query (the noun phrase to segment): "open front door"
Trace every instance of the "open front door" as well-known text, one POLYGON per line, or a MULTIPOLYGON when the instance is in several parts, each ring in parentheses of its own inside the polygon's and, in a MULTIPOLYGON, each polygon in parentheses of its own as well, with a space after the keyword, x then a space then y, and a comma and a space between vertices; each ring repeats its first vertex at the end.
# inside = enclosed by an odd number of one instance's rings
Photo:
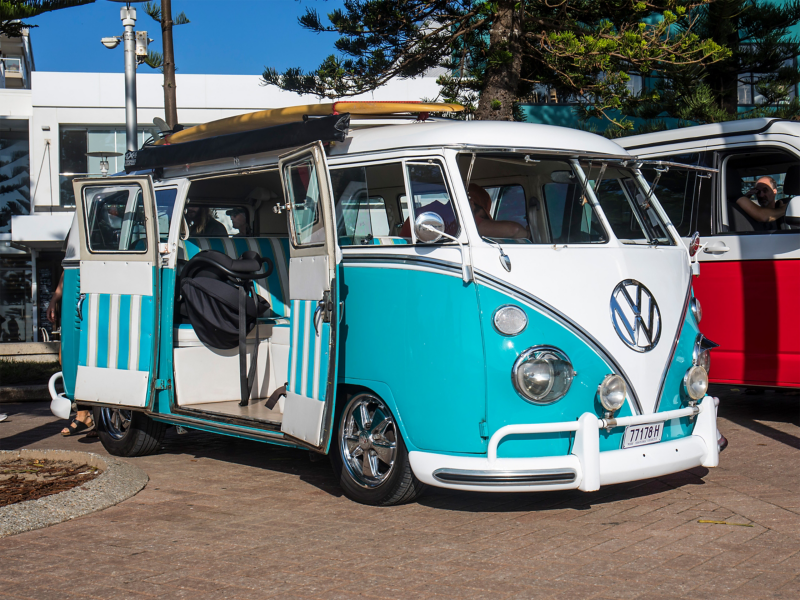
POLYGON ((289 279, 291 310, 290 350, 287 394, 281 429, 285 434, 322 450, 326 449, 330 436, 332 409, 334 405, 337 375, 337 346, 339 293, 337 271, 337 244, 334 206, 323 146, 318 142, 282 157, 279 163, 291 236, 289 279))
POLYGON ((159 242, 152 179, 148 176, 133 176, 74 180, 80 240, 80 295, 76 312, 80 325, 80 345, 75 393, 75 400, 82 403, 94 403, 142 408, 148 405, 155 376, 157 341, 159 242))

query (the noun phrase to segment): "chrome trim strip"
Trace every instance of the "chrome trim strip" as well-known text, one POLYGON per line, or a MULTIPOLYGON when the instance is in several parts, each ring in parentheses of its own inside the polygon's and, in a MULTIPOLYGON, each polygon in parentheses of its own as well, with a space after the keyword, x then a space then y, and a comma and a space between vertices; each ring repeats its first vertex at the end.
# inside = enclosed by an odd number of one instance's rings
POLYGON ((618 374, 624 378, 628 387, 633 405, 639 415, 643 413, 641 404, 628 376, 622 367, 605 347, 589 333, 558 310, 537 297, 526 292, 485 272, 475 269, 476 281, 516 298, 531 305, 538 310, 549 313, 560 323, 571 330, 599 353, 615 371, 618 374))
POLYGON ((686 316, 690 306, 692 286, 691 277, 687 289, 686 298, 684 305, 668 358, 664 368, 659 386, 658 393, 655 400, 654 412, 658 412, 663 394, 667 376, 669 369, 672 364, 683 327, 685 323, 686 316))
POLYGON ((500 486, 521 485, 541 485, 571 483, 575 481, 577 477, 576 471, 572 469, 550 469, 531 471, 497 471, 450 469, 445 468, 434 471, 432 475, 435 479, 444 483, 471 485, 496 485, 500 486))

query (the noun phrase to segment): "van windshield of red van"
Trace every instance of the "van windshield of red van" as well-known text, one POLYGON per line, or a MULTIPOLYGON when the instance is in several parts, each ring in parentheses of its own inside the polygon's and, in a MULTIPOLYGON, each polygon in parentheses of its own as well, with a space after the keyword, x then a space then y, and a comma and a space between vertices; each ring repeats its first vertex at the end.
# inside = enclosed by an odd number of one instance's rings
POLYGON ((657 209, 653 193, 642 185, 634 170, 622 166, 594 161, 581 161, 581 165, 588 178, 603 211, 616 237, 624 244, 642 244, 675 245, 675 240, 670 236, 665 220, 657 209))

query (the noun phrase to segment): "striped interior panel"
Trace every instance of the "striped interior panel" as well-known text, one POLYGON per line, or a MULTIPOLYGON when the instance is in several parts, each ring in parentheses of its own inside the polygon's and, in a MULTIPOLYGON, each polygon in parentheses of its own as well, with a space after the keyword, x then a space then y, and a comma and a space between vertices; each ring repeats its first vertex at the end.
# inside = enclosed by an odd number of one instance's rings
POLYGON ((197 237, 188 239, 184 242, 185 258, 189 260, 202 250, 214 250, 223 253, 232 258, 238 258, 246 251, 253 250, 263 257, 272 260, 274 267, 272 274, 268 278, 255 281, 256 291, 269 302, 272 310, 275 314, 286 317, 290 316, 289 306, 287 302, 289 289, 289 238, 243 237, 197 237))
POLYGON ((79 357, 78 365, 83 366, 128 370, 149 371, 153 344, 153 329, 155 322, 152 296, 108 294, 90 294, 86 295, 82 310, 84 316, 81 329, 79 357))
POLYGON ((287 390, 299 395, 322 401, 325 400, 329 363, 330 323, 321 322, 319 335, 315 332, 312 320, 318 303, 310 300, 292 300, 292 310, 288 383, 287 390))

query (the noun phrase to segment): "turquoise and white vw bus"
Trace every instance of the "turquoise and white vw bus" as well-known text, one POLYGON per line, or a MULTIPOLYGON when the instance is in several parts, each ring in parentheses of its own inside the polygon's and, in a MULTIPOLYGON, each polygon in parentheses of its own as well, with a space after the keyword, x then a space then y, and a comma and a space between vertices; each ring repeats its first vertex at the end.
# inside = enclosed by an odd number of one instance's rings
POLYGON ((102 444, 112 455, 133 456, 155 451, 168 425, 179 426, 329 454, 347 496, 361 503, 388 505, 414 500, 428 486, 477 491, 597 490, 602 485, 639 480, 718 463, 715 399, 707 396, 707 342, 700 332, 689 253, 637 169, 637 160, 612 141, 585 132, 533 124, 422 119, 372 120, 351 128, 347 115, 334 115, 139 150, 126 157, 130 175, 75 181, 77 209, 72 235, 77 255, 65 261, 63 308, 63 395, 51 385, 54 406, 70 401, 93 406, 102 444), (248 362, 258 347, 254 382, 242 406, 239 351, 208 346, 181 311, 180 281, 187 261, 212 249, 235 259, 252 250, 268 262, 252 289, 270 305, 246 339, 248 362), (482 233, 499 225, 522 235, 494 238, 482 233), (467 196, 477 185, 490 200, 481 207, 467 196), (286 395, 275 402, 275 391, 284 386, 286 395))

